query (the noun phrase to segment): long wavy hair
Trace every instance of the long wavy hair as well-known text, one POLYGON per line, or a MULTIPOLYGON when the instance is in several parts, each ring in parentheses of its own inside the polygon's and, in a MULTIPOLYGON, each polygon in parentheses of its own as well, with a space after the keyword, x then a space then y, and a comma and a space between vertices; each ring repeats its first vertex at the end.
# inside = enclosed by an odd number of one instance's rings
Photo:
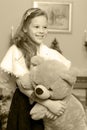
POLYGON ((13 37, 10 41, 10 45, 11 45, 15 44, 22 52, 25 59, 26 66, 29 68, 30 68, 30 61, 32 56, 36 55, 36 53, 37 51, 35 42, 30 37, 26 30, 27 30, 27 28, 31 22, 32 19, 38 16, 45 16, 48 20, 47 14, 42 10, 38 8, 31 8, 27 10, 26 11, 23 16, 20 24, 16 32, 13 37))

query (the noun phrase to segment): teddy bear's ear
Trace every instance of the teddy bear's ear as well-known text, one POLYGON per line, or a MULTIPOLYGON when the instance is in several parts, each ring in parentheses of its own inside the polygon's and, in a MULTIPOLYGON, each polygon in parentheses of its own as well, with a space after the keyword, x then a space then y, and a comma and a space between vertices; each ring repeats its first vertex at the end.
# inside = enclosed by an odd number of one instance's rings
POLYGON ((62 75, 60 75, 62 79, 66 82, 71 86, 73 86, 75 84, 77 75, 76 74, 75 70, 73 68, 69 68, 71 69, 63 73, 60 74, 62 75))
POLYGON ((44 59, 42 57, 38 56, 33 56, 31 59, 31 65, 36 66, 42 63, 43 63, 44 59))

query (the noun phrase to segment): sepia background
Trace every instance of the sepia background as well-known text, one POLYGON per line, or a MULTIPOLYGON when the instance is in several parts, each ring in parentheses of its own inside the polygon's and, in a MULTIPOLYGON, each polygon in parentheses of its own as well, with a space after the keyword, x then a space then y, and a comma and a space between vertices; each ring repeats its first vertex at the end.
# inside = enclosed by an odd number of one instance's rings
MULTIPOLYGON (((72 11, 72 31, 70 34, 64 33, 49 33, 45 43, 48 45, 50 44, 52 40, 56 37, 60 45, 60 47, 63 52, 64 56, 66 56, 72 62, 73 66, 77 67, 80 71, 80 75, 87 75, 87 52, 85 46, 84 48, 85 31, 87 28, 87 14, 86 16, 87 8, 87 0, 68 0, 68 1, 73 2, 71 3, 73 4, 72 11)), ((16 1, 10 0, 7 1, 5 0, 1 1, 0 2, 0 61, 1 61, 6 52, 8 48, 9 42, 9 36, 11 32, 11 28, 13 25, 14 29, 14 33, 16 29, 25 10, 33 6, 33 1, 35 0, 14 0, 16 1)), ((49 2, 65 1, 64 2, 67 0, 48 0, 49 2)), ((43 0, 37 0, 39 1, 43 1, 43 0)), ((43 2, 47 1, 47 0, 44 0, 45 1, 43 2)))
MULTIPOLYGON (((76 82, 74 93, 81 101, 85 107, 86 109, 87 103, 87 46, 85 46, 85 42, 87 42, 87 31, 86 33, 87 27, 87 0, 48 0, 48 2, 57 2, 62 1, 67 2, 72 2, 72 17, 71 26, 72 28, 71 33, 65 33, 53 32, 49 32, 48 36, 45 40, 45 45, 46 43, 49 47, 50 46, 52 42, 56 37, 56 39, 59 44, 59 46, 62 51, 63 55, 69 59, 72 63, 72 66, 75 67, 76 70, 78 74, 77 84, 76 82)), ((34 0, 0 0, 0 63, 3 58, 5 54, 9 47, 9 41, 11 37, 15 32, 19 24, 23 14, 26 9, 33 7, 33 4, 34 0)), ((3 83, 0 83, 0 122, 4 124, 3 127, 3 130, 5 130, 7 117, 8 112, 10 104, 14 90, 15 86, 14 77, 12 77, 12 79, 3 85, 3 83), (1 108, 1 105, 2 106, 4 107, 1 108)), ((37 0, 40 1, 44 2, 46 1, 47 3, 47 0, 37 0)), ((1 130, 2 130, 1 127, 0 129, 1 130)))

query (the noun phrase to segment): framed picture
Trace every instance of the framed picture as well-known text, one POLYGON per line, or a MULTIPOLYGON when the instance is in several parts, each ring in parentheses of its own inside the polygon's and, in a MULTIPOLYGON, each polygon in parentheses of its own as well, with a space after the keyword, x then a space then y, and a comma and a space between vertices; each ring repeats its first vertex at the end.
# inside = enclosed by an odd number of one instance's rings
POLYGON ((34 4, 33 5, 35 9, 37 7, 42 9, 45 10, 48 16, 48 30, 51 32, 61 32, 70 33, 71 31, 72 13, 72 3, 70 2, 44 2, 34 1, 34 4))

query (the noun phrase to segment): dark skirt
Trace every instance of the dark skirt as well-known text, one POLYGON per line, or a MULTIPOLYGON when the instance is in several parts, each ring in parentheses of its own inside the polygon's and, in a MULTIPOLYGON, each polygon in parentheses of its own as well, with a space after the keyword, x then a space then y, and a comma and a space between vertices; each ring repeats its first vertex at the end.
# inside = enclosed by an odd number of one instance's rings
POLYGON ((9 116, 8 115, 7 129, 5 130, 44 130, 43 121, 44 120, 40 120, 36 121, 32 119, 31 118, 31 117, 29 113, 34 104, 32 106, 29 102, 29 98, 27 96, 20 92, 18 88, 17 88, 13 96, 13 97, 10 109, 9 116))

